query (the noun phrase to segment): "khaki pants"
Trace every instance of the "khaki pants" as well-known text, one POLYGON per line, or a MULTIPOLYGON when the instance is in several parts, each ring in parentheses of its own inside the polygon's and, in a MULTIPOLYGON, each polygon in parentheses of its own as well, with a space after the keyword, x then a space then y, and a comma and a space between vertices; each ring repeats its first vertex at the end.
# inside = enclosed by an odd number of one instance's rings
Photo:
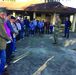
POLYGON ((54 39, 55 43, 58 43, 59 31, 60 30, 54 30, 54 39))

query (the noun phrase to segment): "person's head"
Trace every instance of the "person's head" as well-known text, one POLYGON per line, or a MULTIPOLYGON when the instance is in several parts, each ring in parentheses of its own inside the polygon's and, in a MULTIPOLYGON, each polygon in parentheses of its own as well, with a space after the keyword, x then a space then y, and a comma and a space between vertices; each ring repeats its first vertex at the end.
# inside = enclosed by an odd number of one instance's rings
POLYGON ((56 14, 56 19, 59 19, 59 14, 56 14))
POLYGON ((44 20, 41 21, 44 23, 44 20))
POLYGON ((47 18, 47 22, 49 22, 49 20, 47 18))
POLYGON ((35 21, 35 18, 32 19, 35 21))
POLYGON ((27 17, 25 17, 25 20, 27 20, 27 17))
POLYGON ((30 22, 33 23, 32 19, 30 22))
POLYGON ((41 20, 40 21, 41 23, 41 20))
POLYGON ((11 15, 8 11, 7 13, 7 19, 10 20, 11 19, 11 15))
POLYGON ((6 9, 1 7, 0 10, 0 17, 4 19, 6 19, 6 11, 7 13, 6 9))
POLYGON ((16 19, 15 22, 17 23, 21 20, 18 19, 16 19))
POLYGON ((68 20, 68 17, 66 17, 66 20, 68 20))
POLYGON ((19 16, 19 20, 22 20, 22 18, 23 17, 19 16))
POLYGON ((11 20, 10 20, 13 24, 15 22, 16 18, 12 16, 11 15, 11 20))
POLYGON ((49 25, 52 26, 52 23, 49 25))

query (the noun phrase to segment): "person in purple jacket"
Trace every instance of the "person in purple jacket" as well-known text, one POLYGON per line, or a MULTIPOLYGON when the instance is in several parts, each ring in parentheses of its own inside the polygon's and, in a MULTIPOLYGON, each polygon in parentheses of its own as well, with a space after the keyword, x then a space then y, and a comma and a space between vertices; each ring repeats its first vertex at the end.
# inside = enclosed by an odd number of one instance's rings
POLYGON ((51 22, 50 29, 51 35, 53 32, 53 26, 51 22))

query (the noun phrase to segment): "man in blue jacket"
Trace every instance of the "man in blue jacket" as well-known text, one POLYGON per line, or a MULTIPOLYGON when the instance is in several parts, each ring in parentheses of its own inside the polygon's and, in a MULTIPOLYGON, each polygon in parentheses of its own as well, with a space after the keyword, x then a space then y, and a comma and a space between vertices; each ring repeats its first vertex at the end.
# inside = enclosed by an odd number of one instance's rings
POLYGON ((28 21, 26 16, 24 22, 25 27, 26 25, 25 36, 29 36, 29 19, 28 21))
POLYGON ((42 24, 41 19, 39 23, 38 22, 39 34, 41 34, 42 33, 43 23, 42 24))

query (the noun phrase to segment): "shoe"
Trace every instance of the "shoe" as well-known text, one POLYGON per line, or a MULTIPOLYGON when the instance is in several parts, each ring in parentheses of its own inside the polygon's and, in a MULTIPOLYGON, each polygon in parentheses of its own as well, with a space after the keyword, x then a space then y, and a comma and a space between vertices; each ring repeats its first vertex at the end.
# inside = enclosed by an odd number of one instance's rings
POLYGON ((6 62, 7 64, 10 63, 9 59, 7 59, 6 62))
POLYGON ((66 36, 63 36, 64 39, 66 36))
POLYGON ((69 38, 68 36, 67 39, 69 38))
POLYGON ((9 61, 10 61, 14 60, 10 58, 9 61))
POLYGON ((2 73, 4 74, 0 74, 3 75, 10 75, 7 73, 2 73))
POLYGON ((13 55, 15 52, 12 52, 13 55))
POLYGON ((13 55, 11 56, 10 57, 10 58, 14 58, 16 56, 13 55))
POLYGON ((57 43, 52 43, 55 44, 57 43))
POLYGON ((58 43, 57 43, 55 44, 54 45, 54 46, 58 46, 58 43))
POLYGON ((29 36, 31 36, 30 34, 29 36))

